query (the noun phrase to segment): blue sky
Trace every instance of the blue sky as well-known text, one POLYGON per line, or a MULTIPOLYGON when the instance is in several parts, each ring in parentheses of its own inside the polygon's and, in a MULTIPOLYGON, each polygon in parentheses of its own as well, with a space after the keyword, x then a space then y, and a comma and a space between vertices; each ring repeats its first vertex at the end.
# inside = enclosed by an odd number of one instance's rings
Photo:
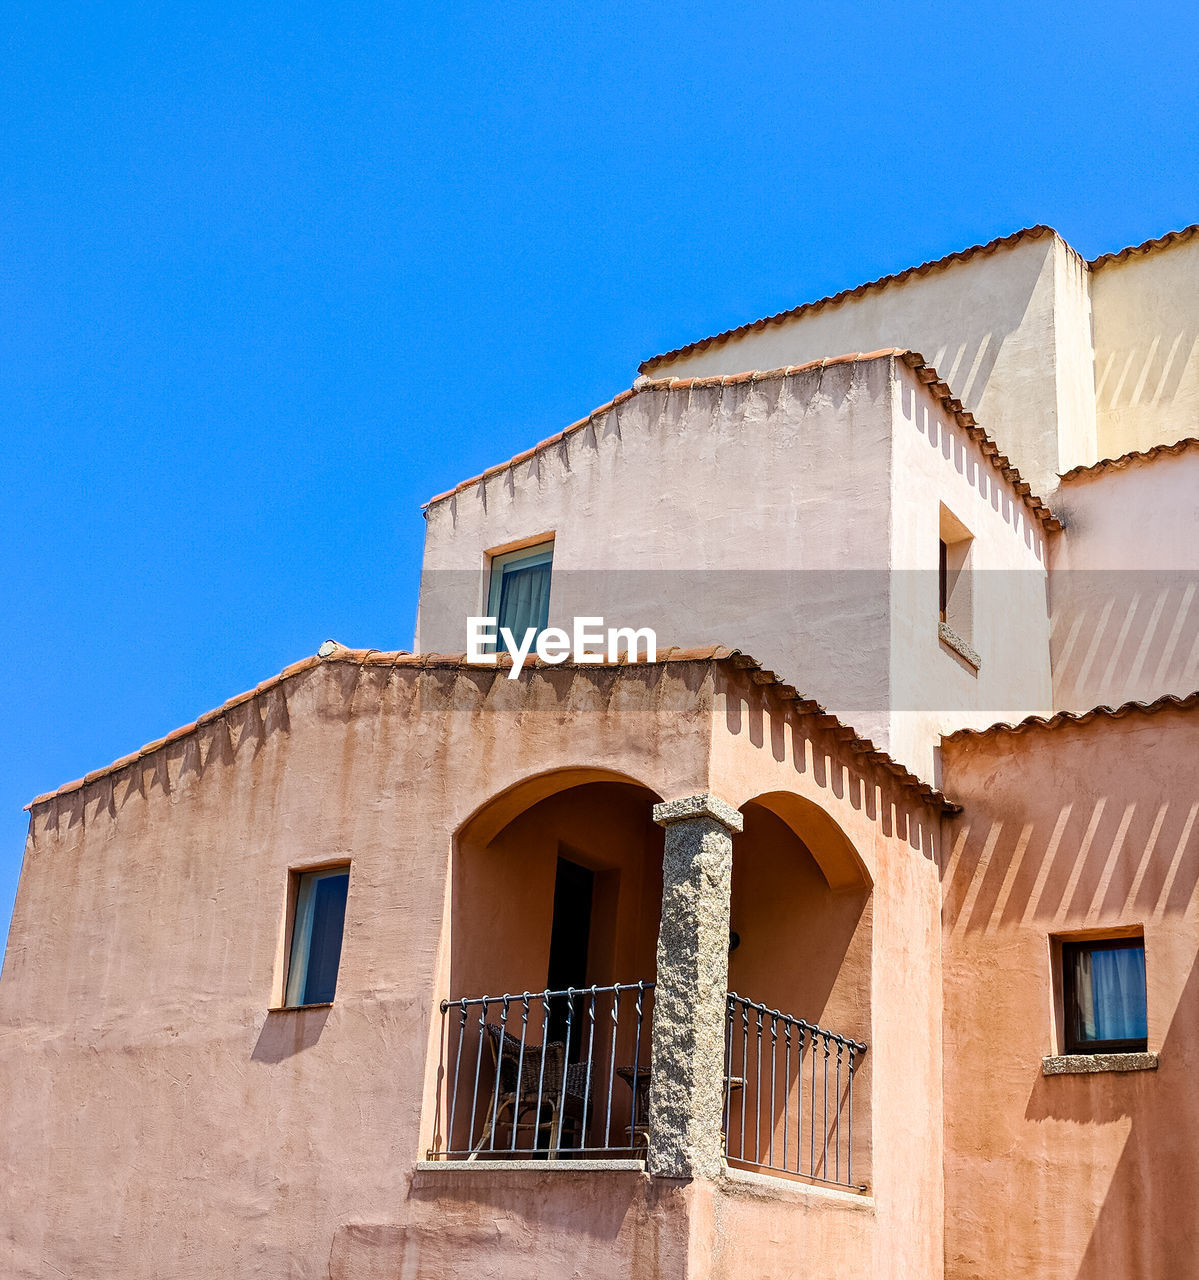
POLYGON ((630 384, 639 360, 697 337, 1040 221, 1054 225, 1088 258, 1199 220, 1199 33, 1181 5, 1076 5, 487 5, 374 5, 4 6, 0 128, 2 501, 0 580, 11 655, 0 676, 0 938, 8 929, 31 797, 131 751, 335 639, 368 648, 411 646, 425 498, 554 432, 630 384))

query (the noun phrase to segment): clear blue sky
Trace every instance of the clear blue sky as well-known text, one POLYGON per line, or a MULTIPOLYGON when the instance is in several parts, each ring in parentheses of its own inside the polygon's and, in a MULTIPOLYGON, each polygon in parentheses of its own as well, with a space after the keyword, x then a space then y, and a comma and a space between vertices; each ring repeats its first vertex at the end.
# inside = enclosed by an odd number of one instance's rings
POLYGON ((1040 221, 1054 225, 1087 257, 1199 220, 1199 37, 1189 5, 1029 4, 481 5, 432 5, 5 6, 1 120, 3 499, 0 550, 7 643, 0 728, 0 938, 12 911, 30 798, 139 747, 335 638, 354 647, 410 647, 425 498, 561 428, 630 384, 639 360, 700 336, 1040 221))

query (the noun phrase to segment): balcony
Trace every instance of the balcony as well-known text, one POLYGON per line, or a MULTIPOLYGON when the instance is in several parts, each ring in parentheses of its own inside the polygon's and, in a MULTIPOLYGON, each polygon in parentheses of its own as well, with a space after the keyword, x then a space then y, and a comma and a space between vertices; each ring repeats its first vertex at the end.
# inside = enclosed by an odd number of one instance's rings
MULTIPOLYGON (((428 1159, 446 1161, 639 1159, 648 1158, 654 1137, 652 1028, 655 983, 643 982, 598 987, 459 998, 443 1002, 437 1124, 428 1159)), ((727 996, 721 1142, 728 1165, 855 1190, 865 1189, 855 1180, 854 1082, 868 1047, 863 1043, 732 993, 727 996)))

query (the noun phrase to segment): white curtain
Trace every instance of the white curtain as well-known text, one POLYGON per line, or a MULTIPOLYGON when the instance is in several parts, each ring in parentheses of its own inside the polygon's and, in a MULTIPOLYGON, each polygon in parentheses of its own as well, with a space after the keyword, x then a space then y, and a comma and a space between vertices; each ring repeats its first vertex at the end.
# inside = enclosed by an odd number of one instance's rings
POLYGON ((1128 947, 1114 949, 1093 948, 1076 952, 1074 958, 1074 983, 1077 1012, 1077 1038, 1081 1041, 1144 1040, 1147 1035, 1144 947, 1128 947))

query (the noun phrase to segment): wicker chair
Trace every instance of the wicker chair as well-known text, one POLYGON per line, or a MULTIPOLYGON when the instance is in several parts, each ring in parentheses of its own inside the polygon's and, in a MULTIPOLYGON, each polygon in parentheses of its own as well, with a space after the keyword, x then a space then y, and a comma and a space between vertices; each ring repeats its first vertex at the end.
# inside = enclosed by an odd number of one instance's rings
POLYGON ((539 1141, 542 1132, 547 1133, 549 1153, 560 1151, 564 1130, 576 1141, 584 1130, 587 1108, 585 1063, 565 1065, 565 1044, 556 1041, 545 1044, 543 1068, 541 1044, 524 1044, 522 1061, 521 1040, 489 1022, 485 1028, 491 1045, 496 1069, 495 1082, 486 1099, 486 1112, 483 1133, 468 1159, 475 1160, 494 1140, 494 1131, 505 1125, 510 1127, 508 1144, 493 1145, 489 1151, 544 1150, 539 1141), (522 1131, 533 1135, 529 1147, 519 1144, 522 1131))

